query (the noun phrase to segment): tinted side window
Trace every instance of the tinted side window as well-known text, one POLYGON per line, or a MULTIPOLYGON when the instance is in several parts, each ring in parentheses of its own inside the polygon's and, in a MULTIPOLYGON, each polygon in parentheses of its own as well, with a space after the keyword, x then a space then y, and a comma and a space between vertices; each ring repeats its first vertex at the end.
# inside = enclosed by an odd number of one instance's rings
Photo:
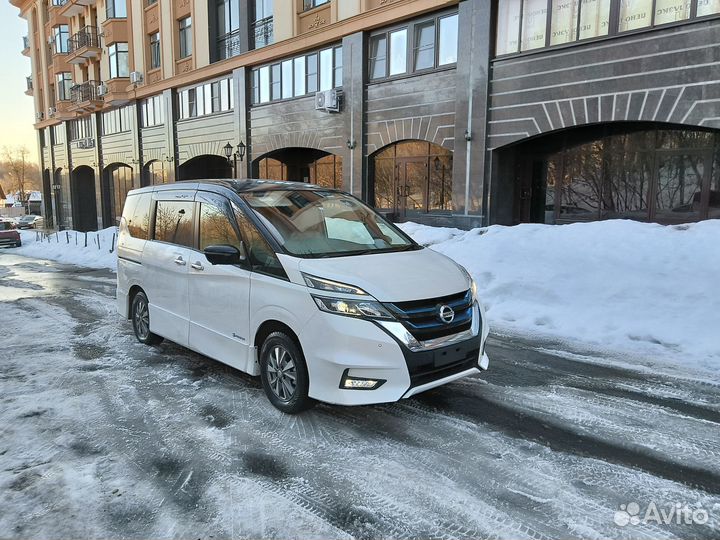
POLYGON ((239 209, 234 207, 237 221, 244 238, 247 242, 247 250, 252 269, 256 271, 287 279, 284 269, 273 249, 257 229, 250 219, 239 209))
POLYGON ((208 203, 202 203, 200 212, 200 251, 211 245, 231 245, 240 249, 240 243, 235 230, 225 212, 216 206, 208 203))
MULTIPOLYGON (((152 193, 145 193, 131 197, 137 201, 128 219, 127 223, 129 232, 132 237, 145 240, 148 239, 150 216, 150 212, 152 201, 152 193)), ((126 209, 130 199, 128 196, 128 203, 126 203, 126 209)))
POLYGON ((194 203, 185 201, 158 201, 157 206, 154 234, 154 239, 161 241, 189 247, 193 247, 193 215, 194 203))

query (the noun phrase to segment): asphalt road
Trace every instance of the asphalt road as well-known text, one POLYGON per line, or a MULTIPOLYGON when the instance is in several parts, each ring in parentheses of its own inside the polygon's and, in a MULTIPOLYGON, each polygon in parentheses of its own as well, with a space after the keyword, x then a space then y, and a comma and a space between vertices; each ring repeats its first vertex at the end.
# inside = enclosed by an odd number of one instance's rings
POLYGON ((720 531, 720 385, 621 368, 549 351, 550 344, 494 336, 489 344, 490 370, 478 378, 462 380, 393 405, 347 408, 321 405, 298 417, 284 415, 270 407, 257 380, 169 343, 150 349, 135 342, 130 325, 114 313, 114 274, 18 257, 7 251, 0 252, 0 519, 0 538, 289 538, 600 538, 718 538, 720 531), (696 511, 694 524, 678 518, 677 505, 696 511), (634 515, 619 512, 622 504, 634 515))

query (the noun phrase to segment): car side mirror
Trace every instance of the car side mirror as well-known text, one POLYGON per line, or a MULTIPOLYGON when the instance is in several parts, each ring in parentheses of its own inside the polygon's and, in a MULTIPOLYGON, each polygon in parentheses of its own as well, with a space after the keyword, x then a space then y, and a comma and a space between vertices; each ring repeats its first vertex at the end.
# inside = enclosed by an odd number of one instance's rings
POLYGON ((246 259, 245 250, 243 244, 241 244, 241 249, 230 245, 212 245, 205 248, 203 253, 209 262, 214 265, 233 265, 238 264, 246 259))

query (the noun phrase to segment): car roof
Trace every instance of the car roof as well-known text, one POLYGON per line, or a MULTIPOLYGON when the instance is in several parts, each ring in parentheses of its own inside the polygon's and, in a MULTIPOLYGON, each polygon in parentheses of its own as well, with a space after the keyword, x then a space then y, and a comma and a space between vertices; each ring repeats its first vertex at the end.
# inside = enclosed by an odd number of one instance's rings
POLYGON ((135 193, 152 192, 159 192, 168 190, 189 189, 208 189, 212 191, 219 191, 223 188, 228 189, 238 194, 273 190, 284 191, 290 190, 294 191, 305 190, 340 191, 333 188, 328 188, 308 183, 257 179, 202 179, 200 180, 187 180, 141 188, 132 191, 135 193))

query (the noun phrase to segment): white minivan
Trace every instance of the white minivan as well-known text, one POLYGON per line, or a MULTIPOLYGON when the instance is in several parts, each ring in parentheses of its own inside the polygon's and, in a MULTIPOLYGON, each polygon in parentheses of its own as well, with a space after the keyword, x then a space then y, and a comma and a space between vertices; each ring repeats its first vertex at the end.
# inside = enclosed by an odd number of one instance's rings
POLYGON ((288 413, 298 413, 316 401, 352 405, 392 402, 487 369, 488 358, 484 351, 488 328, 474 282, 466 270, 450 259, 417 243, 358 199, 340 191, 303 183, 250 180, 203 180, 161 185, 132 190, 127 197, 119 229, 117 298, 119 314, 132 321, 136 338, 144 344, 157 344, 164 338, 260 378, 268 398, 275 407, 288 413))

